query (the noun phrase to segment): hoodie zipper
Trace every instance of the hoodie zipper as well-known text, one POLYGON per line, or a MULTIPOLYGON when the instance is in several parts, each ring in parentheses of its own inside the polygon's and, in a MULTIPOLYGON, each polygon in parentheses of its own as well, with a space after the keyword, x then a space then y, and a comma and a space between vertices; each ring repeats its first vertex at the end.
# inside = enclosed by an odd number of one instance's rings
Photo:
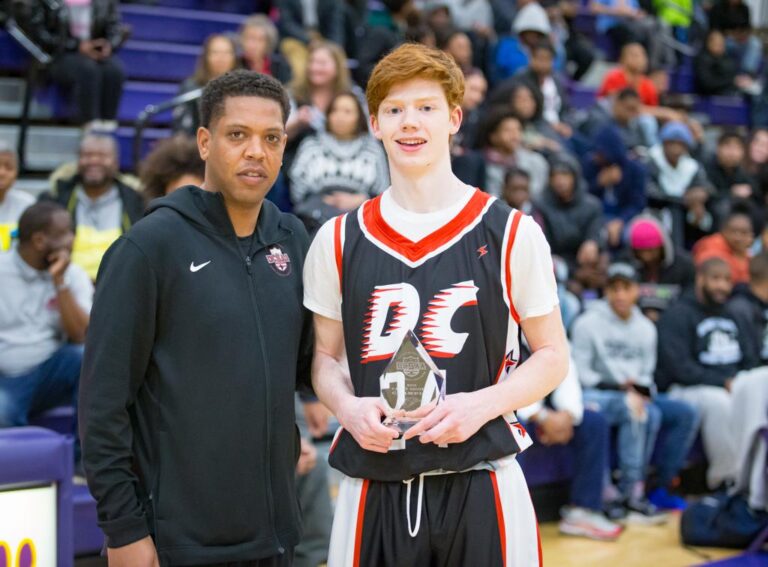
POLYGON ((274 540, 277 542, 278 552, 281 556, 285 551, 277 535, 275 523, 275 514, 274 501, 272 492, 268 487, 272 485, 271 462, 271 449, 272 445, 271 441, 270 414, 271 400, 269 390, 269 372, 267 364, 266 351, 266 347, 262 330, 260 313, 256 296, 255 285, 253 279, 251 252, 245 256, 245 265, 248 276, 252 307, 253 307, 261 351, 265 377, 264 384, 265 413, 267 450, 265 454, 266 466, 265 486, 267 498, 269 521, 272 528, 274 540))

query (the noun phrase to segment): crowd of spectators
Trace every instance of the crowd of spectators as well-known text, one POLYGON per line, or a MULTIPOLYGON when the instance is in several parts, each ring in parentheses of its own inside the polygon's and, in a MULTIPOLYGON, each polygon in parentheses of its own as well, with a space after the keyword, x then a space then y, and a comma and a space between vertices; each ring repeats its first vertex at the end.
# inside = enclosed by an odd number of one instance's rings
MULTIPOLYGON (((637 0, 593 0, 583 7, 577 0, 457 1, 384 0, 376 3, 282 0, 245 20, 236 36, 215 33, 206 40, 195 73, 178 87, 182 93, 203 87, 213 78, 239 67, 273 75, 287 86, 292 100, 284 168, 269 197, 301 217, 312 231, 337 213, 351 210, 388 187, 386 156, 371 132, 364 90, 368 73, 384 54, 405 40, 427 43, 451 55, 466 75, 462 130, 452 139, 452 160, 457 176, 532 216, 542 226, 554 256, 563 313, 574 347, 571 376, 550 398, 522 413, 542 445, 571 444, 581 456, 569 507, 563 511, 562 532, 611 541, 622 531, 614 522, 628 516, 650 524, 665 521, 664 509, 686 506, 673 486, 698 433, 709 464, 707 482, 713 492, 736 481, 741 465, 736 444, 725 423, 739 411, 730 393, 740 373, 768 364, 768 229, 768 121, 764 51, 743 0, 652 2, 637 0), (751 130, 713 128, 669 98, 669 72, 692 56, 678 46, 699 49, 692 62, 697 92, 703 95, 739 95, 753 108, 751 130), (595 13, 597 30, 608 37, 617 63, 602 77, 594 107, 577 112, 569 104, 569 86, 591 72, 595 48, 573 23, 580 8, 595 13), (615 481, 608 473, 611 449, 619 455, 615 481)), ((89 133, 82 138, 77 163, 54 173, 45 206, 12 188, 18 171, 13 151, 0 147, 0 250, 0 269, 16 278, 18 293, 35 293, 38 333, 51 343, 34 351, 12 341, 23 302, 0 300, 0 353, 19 362, 15 367, 0 365, 0 422, 16 375, 33 376, 42 384, 48 368, 77 351, 59 349, 83 339, 79 328, 90 304, 89 286, 109 245, 140 218, 147 202, 186 184, 200 184, 203 168, 193 137, 200 123, 196 100, 175 109, 172 138, 159 143, 139 168, 140 178, 119 172, 116 143, 109 134, 89 133), (18 244, 10 244, 18 223, 18 244)), ((33 37, 56 54, 51 79, 70 88, 81 123, 114 120, 123 76, 115 53, 122 40, 115 2, 61 2, 67 18, 32 9, 28 21, 33 37)), ((24 412, 43 409, 43 405, 18 405, 9 424, 24 423, 24 412)))

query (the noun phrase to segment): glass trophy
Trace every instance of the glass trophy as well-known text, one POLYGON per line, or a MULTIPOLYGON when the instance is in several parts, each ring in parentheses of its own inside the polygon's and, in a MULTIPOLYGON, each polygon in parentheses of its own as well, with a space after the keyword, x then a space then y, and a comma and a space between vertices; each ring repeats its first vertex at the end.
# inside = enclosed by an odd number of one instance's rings
MULTIPOLYGON (((443 372, 439 370, 416 335, 408 329, 397 351, 391 359, 380 378, 380 391, 383 399, 391 410, 410 412, 434 401, 438 403, 445 398, 445 377, 443 372)), ((391 416, 384 421, 384 425, 398 429, 403 434, 419 420, 391 416)), ((404 441, 401 434, 402 447, 392 447, 393 449, 404 448, 404 441)))

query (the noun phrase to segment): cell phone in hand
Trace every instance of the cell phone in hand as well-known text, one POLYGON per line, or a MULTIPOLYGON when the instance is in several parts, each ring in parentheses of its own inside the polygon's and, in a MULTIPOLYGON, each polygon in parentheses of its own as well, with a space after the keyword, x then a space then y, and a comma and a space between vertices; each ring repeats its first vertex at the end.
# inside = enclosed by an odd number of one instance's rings
POLYGON ((648 398, 652 398, 654 393, 650 387, 636 384, 632 384, 631 388, 636 392, 641 395, 648 398))

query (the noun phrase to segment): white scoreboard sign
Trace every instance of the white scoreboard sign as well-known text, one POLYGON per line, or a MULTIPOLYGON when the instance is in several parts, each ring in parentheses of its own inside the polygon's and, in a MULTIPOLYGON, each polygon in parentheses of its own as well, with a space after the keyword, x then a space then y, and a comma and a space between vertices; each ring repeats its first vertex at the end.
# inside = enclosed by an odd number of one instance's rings
POLYGON ((56 489, 54 485, 45 487, 23 488, 5 490, 0 486, 0 567, 56 567, 56 489))

